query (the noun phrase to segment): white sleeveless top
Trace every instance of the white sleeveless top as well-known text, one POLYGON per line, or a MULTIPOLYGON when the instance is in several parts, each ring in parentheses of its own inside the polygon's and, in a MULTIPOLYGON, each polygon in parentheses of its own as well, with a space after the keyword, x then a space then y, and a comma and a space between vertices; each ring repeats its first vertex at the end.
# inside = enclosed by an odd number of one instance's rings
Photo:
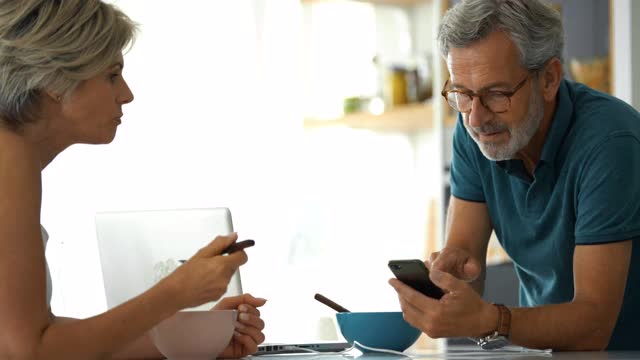
MULTIPOLYGON (((45 262, 46 274, 46 287, 47 305, 50 306, 51 299, 52 295, 52 282, 49 270, 48 263, 45 262)), ((46 250, 47 242, 49 238, 48 234, 44 227, 41 226, 41 232, 45 250, 46 250)), ((45 260, 46 262, 46 257, 45 260)))

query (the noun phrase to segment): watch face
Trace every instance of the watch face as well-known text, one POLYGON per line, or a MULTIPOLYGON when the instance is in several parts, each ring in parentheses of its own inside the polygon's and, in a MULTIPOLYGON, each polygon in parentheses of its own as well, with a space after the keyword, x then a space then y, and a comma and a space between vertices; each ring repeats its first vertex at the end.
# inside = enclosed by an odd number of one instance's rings
POLYGON ((509 342, 507 338, 503 336, 498 336, 488 339, 484 339, 479 343, 480 347, 484 350, 493 350, 502 348, 507 345, 509 344, 509 342))

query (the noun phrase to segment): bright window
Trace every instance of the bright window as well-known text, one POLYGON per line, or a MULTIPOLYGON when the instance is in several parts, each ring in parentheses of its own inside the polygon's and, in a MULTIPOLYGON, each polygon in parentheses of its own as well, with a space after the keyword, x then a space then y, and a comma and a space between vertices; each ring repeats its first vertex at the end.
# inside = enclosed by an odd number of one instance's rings
MULTIPOLYGON (((51 235, 48 254, 54 282, 53 310, 59 315, 85 318, 106 310, 94 226, 94 214, 98 211, 226 206, 232 209, 235 225, 241 237, 256 239, 256 246, 248 251, 251 260, 242 270, 245 291, 270 299, 263 312, 267 325, 267 341, 304 340, 319 336, 319 318, 334 314, 312 298, 317 291, 353 310, 399 310, 397 299, 387 280, 391 275, 385 264, 392 258, 423 258, 428 202, 438 187, 427 170, 439 153, 429 135, 424 137, 418 150, 414 140, 400 134, 380 135, 371 132, 339 129, 306 133, 302 129, 303 107, 311 100, 328 103, 329 82, 310 93, 301 91, 303 70, 302 11, 298 1, 119 0, 113 1, 141 25, 141 33, 133 49, 125 57, 124 75, 137 98, 124 108, 125 115, 115 142, 107 147, 77 146, 67 150, 45 171, 42 222, 51 235)), ((365 58, 371 55, 371 39, 366 37, 374 28, 365 24, 356 38, 342 38, 340 33, 324 33, 321 47, 313 50, 319 60, 348 70, 351 60, 332 53, 331 39, 340 39, 337 50, 365 58)), ((336 23, 345 26, 351 21, 367 24, 371 19, 371 9, 362 5, 350 5, 336 23)), ((342 74, 344 94, 373 87, 366 79, 370 70, 364 69, 353 78, 342 74)), ((330 27, 325 12, 317 20, 330 27)), ((325 73, 311 74, 321 80, 325 73)))

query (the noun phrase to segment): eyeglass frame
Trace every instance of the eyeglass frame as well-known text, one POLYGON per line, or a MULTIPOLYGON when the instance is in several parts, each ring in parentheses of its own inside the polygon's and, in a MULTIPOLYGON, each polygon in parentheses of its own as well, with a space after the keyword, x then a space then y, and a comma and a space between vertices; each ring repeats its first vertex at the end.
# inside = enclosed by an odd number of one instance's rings
POLYGON ((474 97, 478 97, 483 107, 494 113, 498 114, 508 112, 511 107, 511 99, 525 84, 527 80, 537 73, 536 71, 530 71, 525 78, 516 85, 513 89, 509 91, 491 90, 482 90, 478 92, 474 92, 470 90, 459 90, 455 89, 447 90, 446 88, 450 81, 450 78, 446 81, 441 92, 441 94, 445 99, 448 105, 452 107, 453 109, 462 113, 470 113, 471 109, 468 111, 462 111, 452 106, 449 102, 448 95, 453 92, 458 93, 469 96, 472 102, 474 97), (509 103, 507 109, 499 112, 493 111, 490 107, 486 105, 483 99, 484 94, 485 95, 489 93, 498 93, 501 95, 506 97, 509 103))

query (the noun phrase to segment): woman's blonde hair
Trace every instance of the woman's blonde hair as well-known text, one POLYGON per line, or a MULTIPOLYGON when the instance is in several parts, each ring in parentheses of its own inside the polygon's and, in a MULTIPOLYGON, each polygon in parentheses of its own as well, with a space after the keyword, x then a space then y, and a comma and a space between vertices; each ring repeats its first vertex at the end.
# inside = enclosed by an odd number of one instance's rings
POLYGON ((42 91, 49 91, 62 97, 68 97, 80 82, 96 75, 108 68, 122 52, 133 42, 138 27, 125 14, 113 6, 98 0, 0 0, 0 123, 16 129, 36 120, 38 103, 42 91))

